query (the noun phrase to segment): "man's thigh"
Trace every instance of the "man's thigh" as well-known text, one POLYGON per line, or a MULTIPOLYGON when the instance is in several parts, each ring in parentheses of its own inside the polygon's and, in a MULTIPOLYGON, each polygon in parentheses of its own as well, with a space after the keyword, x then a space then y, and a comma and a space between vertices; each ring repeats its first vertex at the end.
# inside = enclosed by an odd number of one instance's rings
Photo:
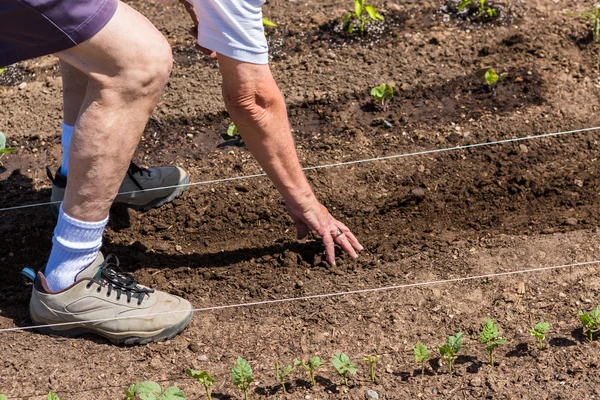
POLYGON ((118 0, 1 0, 0 4, 0 67, 24 60, 58 52, 75 46, 88 40, 98 33, 112 18, 117 9, 118 0))
POLYGON ((257 64, 268 64, 268 47, 262 23, 262 6, 265 0, 191 0, 196 11, 199 20, 198 33, 198 44, 203 47, 239 61, 257 64))

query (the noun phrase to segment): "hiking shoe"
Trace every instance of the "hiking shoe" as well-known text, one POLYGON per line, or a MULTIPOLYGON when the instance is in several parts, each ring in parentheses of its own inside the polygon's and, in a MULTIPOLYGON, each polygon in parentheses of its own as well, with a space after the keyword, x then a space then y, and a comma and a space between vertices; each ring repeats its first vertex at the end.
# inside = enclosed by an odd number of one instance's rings
MULTIPOLYGON (((135 209, 144 211, 161 206, 179 197, 185 191, 185 186, 177 186, 189 183, 189 174, 181 168, 173 166, 168 166, 148 168, 142 168, 131 162, 126 175, 119 189, 119 193, 114 200, 114 204, 122 204, 135 209), (165 189, 148 190, 162 187, 165 189)), ((52 182, 51 202, 60 202, 64 199, 64 197, 68 177, 60 173, 60 167, 54 177, 47 167, 47 174, 52 182)), ((53 203, 50 210, 54 216, 58 216, 60 203, 53 203)))
POLYGON ((89 333, 99 335, 116 344, 133 345, 167 340, 182 332, 190 322, 193 316, 192 305, 182 298, 148 288, 137 284, 131 275, 117 270, 119 265, 118 259, 112 254, 105 259, 100 252, 93 263, 78 274, 74 284, 60 292, 51 292, 48 288, 42 271, 39 271, 34 283, 29 309, 31 319, 35 325, 63 324, 62 325, 37 328, 40 332, 52 335, 72 337, 89 333))

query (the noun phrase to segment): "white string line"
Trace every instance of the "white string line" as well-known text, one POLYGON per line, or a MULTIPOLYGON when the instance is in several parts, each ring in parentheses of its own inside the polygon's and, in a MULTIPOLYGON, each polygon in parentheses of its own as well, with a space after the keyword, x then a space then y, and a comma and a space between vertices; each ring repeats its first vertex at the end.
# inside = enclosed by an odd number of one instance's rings
MULTIPOLYGON (((512 275, 522 274, 561 269, 572 267, 577 267, 600 263, 600 260, 581 262, 563 265, 543 267, 495 273, 442 280, 422 282, 366 289, 361 289, 342 292, 329 293, 287 298, 235 304, 206 307, 189 310, 178 310, 165 312, 145 314, 144 317, 153 317, 155 316, 194 312, 194 313, 228 309, 289 302, 326 298, 368 293, 427 286, 481 279, 491 278, 512 275)), ((128 316, 119 317, 99 319, 82 322, 82 321, 60 323, 9 328, 0 329, 0 333, 25 330, 87 324, 93 324, 132 318, 128 316)))
MULTIPOLYGON (((446 152, 457 150, 462 150, 474 148, 536 139, 560 136, 562 135, 586 132, 600 130, 600 126, 596 127, 535 135, 485 142, 463 145, 452 147, 419 151, 415 152, 384 156, 358 160, 327 164, 302 168, 303 171, 307 171, 328 168, 379 161, 408 157, 446 152)), ((267 176, 265 172, 251 175, 233 177, 182 184, 131 191, 119 193, 119 195, 123 195, 160 190, 218 183, 235 181, 267 176)), ((44 206, 61 203, 61 201, 55 201, 51 202, 35 203, 33 204, 0 208, 0 212, 44 206)))

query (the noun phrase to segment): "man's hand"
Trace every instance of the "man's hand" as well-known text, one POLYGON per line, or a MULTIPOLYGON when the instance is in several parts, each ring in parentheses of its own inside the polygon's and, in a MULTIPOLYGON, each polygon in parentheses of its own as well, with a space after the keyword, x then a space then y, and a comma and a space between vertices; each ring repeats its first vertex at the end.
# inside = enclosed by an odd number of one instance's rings
POLYGON ((315 201, 313 205, 304 209, 298 206, 292 206, 286 203, 286 207, 296 226, 298 239, 302 239, 308 234, 311 229, 316 231, 322 239, 326 249, 327 260, 331 265, 335 265, 335 242, 347 253, 354 258, 358 257, 357 251, 363 250, 363 247, 346 225, 335 219, 323 205, 315 201))
POLYGON ((193 6, 186 0, 179 0, 180 3, 183 4, 186 10, 193 22, 194 26, 188 31, 191 36, 193 36, 195 41, 196 41, 195 48, 212 59, 216 59, 217 57, 216 52, 210 50, 198 45, 197 41, 198 37, 198 25, 199 23, 197 15, 193 6))

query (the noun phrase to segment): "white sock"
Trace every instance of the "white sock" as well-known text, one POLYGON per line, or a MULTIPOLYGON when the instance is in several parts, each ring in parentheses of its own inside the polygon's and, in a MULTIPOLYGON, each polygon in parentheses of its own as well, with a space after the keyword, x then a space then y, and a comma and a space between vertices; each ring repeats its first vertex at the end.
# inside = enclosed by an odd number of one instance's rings
POLYGON ((73 131, 74 127, 66 124, 63 120, 62 125, 62 130, 61 141, 63 149, 63 157, 61 167, 61 174, 66 176, 68 172, 68 152, 73 131))
POLYGON ((103 231, 108 221, 108 216, 104 221, 94 222, 80 221, 69 216, 65 213, 61 205, 57 224, 54 233, 52 250, 45 271, 45 275, 48 288, 54 292, 62 290, 73 284, 78 273, 90 265, 96 258, 101 247, 103 231))

